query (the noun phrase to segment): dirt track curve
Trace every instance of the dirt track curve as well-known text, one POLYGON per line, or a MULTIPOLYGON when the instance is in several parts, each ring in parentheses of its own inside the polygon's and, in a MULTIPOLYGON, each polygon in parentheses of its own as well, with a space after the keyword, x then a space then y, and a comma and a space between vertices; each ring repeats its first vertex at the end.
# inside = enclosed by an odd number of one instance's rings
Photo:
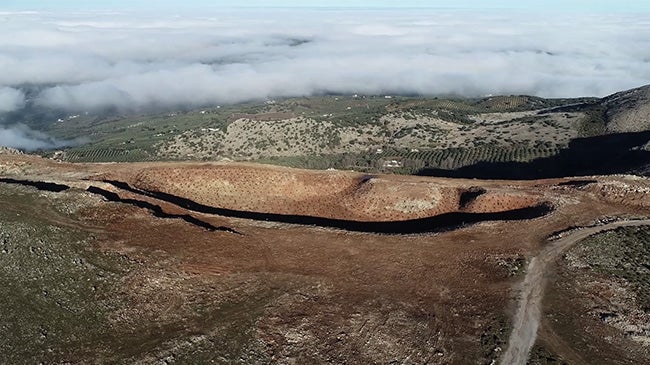
POLYGON ((544 287, 545 283, 544 276, 547 266, 572 245, 592 235, 620 227, 650 225, 650 219, 645 220, 625 221, 614 222, 600 226, 582 228, 554 241, 541 251, 539 255, 533 258, 527 267, 527 273, 521 288, 521 298, 513 322, 513 329, 510 336, 508 347, 501 360, 501 364, 506 365, 526 364, 530 350, 535 342, 538 328, 541 317, 541 311, 544 287))

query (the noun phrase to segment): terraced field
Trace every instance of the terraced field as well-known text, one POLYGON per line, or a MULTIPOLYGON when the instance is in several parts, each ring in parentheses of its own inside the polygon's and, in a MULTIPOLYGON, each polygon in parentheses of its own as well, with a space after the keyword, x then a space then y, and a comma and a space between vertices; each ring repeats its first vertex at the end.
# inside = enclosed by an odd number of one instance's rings
POLYGON ((82 149, 81 148, 63 152, 59 158, 71 162, 125 162, 148 161, 156 160, 156 157, 143 150, 137 149, 132 150, 122 149, 96 149, 92 148, 82 149))
POLYGON ((525 146, 506 147, 494 146, 481 146, 483 147, 457 148, 424 151, 403 149, 392 149, 384 150, 380 153, 367 153, 354 155, 348 154, 317 156, 282 157, 258 160, 257 162, 276 164, 291 167, 317 169, 326 169, 331 168, 343 170, 378 171, 407 174, 413 174, 424 168, 448 169, 452 170, 482 162, 529 162, 535 159, 556 156, 560 151, 559 147, 542 147, 538 148, 525 146))

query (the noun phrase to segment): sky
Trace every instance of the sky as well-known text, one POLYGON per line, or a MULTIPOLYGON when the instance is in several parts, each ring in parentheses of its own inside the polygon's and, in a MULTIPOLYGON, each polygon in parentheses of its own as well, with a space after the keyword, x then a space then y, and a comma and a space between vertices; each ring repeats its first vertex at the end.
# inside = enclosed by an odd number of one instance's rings
POLYGON ((512 9, 528 11, 575 12, 627 12, 631 13, 650 12, 650 1, 644 0, 496 0, 489 1, 481 0, 310 0, 202 0, 121 0, 99 1, 77 0, 4 0, 0 8, 10 9, 91 10, 98 10, 153 9, 175 9, 180 11, 194 9, 210 9, 230 7, 347 7, 370 8, 410 8, 414 7, 427 8, 486 9, 512 9))
POLYGON ((31 107, 49 108, 71 113, 116 110, 123 112, 190 108, 280 97, 305 96, 328 93, 355 94, 398 94, 484 96, 490 94, 523 94, 550 97, 603 96, 650 83, 650 1, 608 1, 602 0, 490 1, 320 1, 329 8, 296 8, 307 2, 251 0, 247 9, 235 8, 242 2, 196 0, 176 1, 114 0, 105 2, 72 0, 1 0, 0 11, 0 144, 23 148, 64 145, 66 141, 54 141, 21 125, 2 123, 2 116, 31 107), (254 5, 279 6, 271 11, 254 5), (477 8, 477 3, 494 11, 477 8))

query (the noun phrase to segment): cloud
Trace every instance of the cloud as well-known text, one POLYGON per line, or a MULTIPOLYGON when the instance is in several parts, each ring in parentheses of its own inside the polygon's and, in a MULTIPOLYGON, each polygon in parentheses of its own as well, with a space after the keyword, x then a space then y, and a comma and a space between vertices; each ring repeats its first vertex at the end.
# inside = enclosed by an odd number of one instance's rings
POLYGON ((7 87, 0 87, 0 113, 13 111, 19 109, 23 107, 25 103, 25 97, 24 93, 19 90, 13 88, 7 87))
POLYGON ((548 97, 602 96, 650 82, 650 15, 573 15, 536 16, 529 14, 433 10, 268 10, 263 13, 252 9, 223 11, 210 14, 174 16, 160 14, 44 13, 13 14, 0 22, 0 33, 11 35, 0 39, 0 111, 18 109, 26 97, 18 90, 24 85, 40 85, 42 91, 28 101, 41 106, 74 110, 97 110, 108 108, 135 110, 145 108, 210 105, 284 96, 302 96, 323 93, 407 94, 438 95, 530 94, 548 97))
POLYGON ((42 149, 52 149, 81 144, 86 141, 80 139, 74 140, 61 140, 53 138, 44 133, 31 129, 23 124, 16 124, 18 125, 6 126, 0 126, 0 146, 10 147, 22 150, 31 151, 42 149))

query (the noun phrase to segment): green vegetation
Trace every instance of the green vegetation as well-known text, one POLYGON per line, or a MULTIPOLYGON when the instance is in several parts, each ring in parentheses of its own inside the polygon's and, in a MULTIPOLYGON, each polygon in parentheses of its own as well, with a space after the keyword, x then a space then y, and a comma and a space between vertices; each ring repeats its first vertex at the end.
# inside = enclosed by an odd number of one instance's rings
POLYGON ((600 105, 596 105, 586 110, 586 116, 582 122, 579 129, 580 136, 587 137, 601 135, 606 131, 607 123, 606 108, 600 105))
POLYGON ((593 236, 581 243, 579 249, 575 250, 580 260, 587 263, 596 273, 621 280, 627 283, 636 296, 637 304, 643 311, 650 312, 650 264, 647 260, 650 256, 650 227, 626 227, 593 236))
POLYGON ((504 315, 495 317, 485 325, 480 337, 480 343, 482 354, 486 364, 495 363, 497 362, 498 358, 506 348, 509 334, 511 330, 510 320, 504 315))
POLYGON ((254 347, 255 323, 267 306, 285 291, 287 278, 270 277, 259 279, 262 290, 250 291, 252 277, 232 275, 222 281, 181 274, 169 268, 169 258, 159 251, 145 253, 146 262, 137 261, 113 251, 100 249, 98 243, 110 239, 86 220, 84 210, 93 200, 84 192, 71 190, 64 193, 47 193, 24 187, 0 184, 0 278, 0 364, 50 363, 164 363, 168 362, 229 364, 269 363, 263 352, 254 347))
POLYGON ((48 133, 60 139, 82 138, 89 142, 55 155, 53 151, 44 151, 43 155, 73 162, 124 162, 170 160, 211 160, 225 158, 316 169, 336 168, 399 173, 412 173, 424 167, 452 169, 482 161, 495 162, 525 162, 554 155, 575 135, 590 136, 605 132, 605 112, 594 99, 547 99, 525 96, 498 96, 472 99, 453 97, 445 98, 365 96, 340 96, 291 98, 213 107, 190 111, 177 111, 151 115, 121 116, 96 116, 84 114, 63 117, 49 125, 48 133), (559 112, 557 119, 549 115, 502 116, 503 120, 477 117, 482 113, 499 113, 518 112, 563 106, 571 110, 572 105, 584 105, 585 117, 559 112), (386 161, 398 161, 388 168, 386 161), (238 119, 236 128, 230 126, 238 119))
POLYGON ((83 148, 71 150, 66 153, 65 160, 71 162, 126 162, 151 161, 157 158, 150 153, 141 149, 105 149, 83 148))
POLYGON ((540 345, 535 345, 531 350, 528 362, 526 363, 529 365, 569 365, 569 363, 565 361, 560 357, 554 354, 544 347, 540 345))
POLYGON ((506 162, 510 161, 527 162, 539 158, 546 158, 557 154, 561 151, 558 147, 503 146, 486 146, 467 148, 454 148, 439 150, 415 151, 407 149, 390 149, 384 150, 380 153, 342 154, 331 155, 279 157, 258 160, 255 162, 274 164, 290 167, 313 169, 324 169, 331 168, 344 170, 375 171, 388 172, 402 174, 412 174, 423 168, 454 169, 474 164, 478 162, 506 162), (398 161, 399 167, 388 166, 390 161, 398 161))
MULTIPOLYGON (((56 217, 61 222, 68 218, 49 204, 45 204, 34 191, 2 185, 0 189, 0 200, 3 207, 13 207, 0 210, 0 308, 3 314, 0 318, 0 362, 13 364, 44 361, 57 362, 64 360, 73 361, 79 357, 87 357, 89 351, 101 351, 98 347, 110 327, 108 319, 109 312, 120 305, 119 301, 111 297, 109 293, 117 291, 117 282, 129 272, 131 264, 121 256, 91 249, 93 235, 80 229, 64 228, 65 224, 51 222, 49 218, 56 217)), ((74 200, 60 206, 74 207, 74 200)))

